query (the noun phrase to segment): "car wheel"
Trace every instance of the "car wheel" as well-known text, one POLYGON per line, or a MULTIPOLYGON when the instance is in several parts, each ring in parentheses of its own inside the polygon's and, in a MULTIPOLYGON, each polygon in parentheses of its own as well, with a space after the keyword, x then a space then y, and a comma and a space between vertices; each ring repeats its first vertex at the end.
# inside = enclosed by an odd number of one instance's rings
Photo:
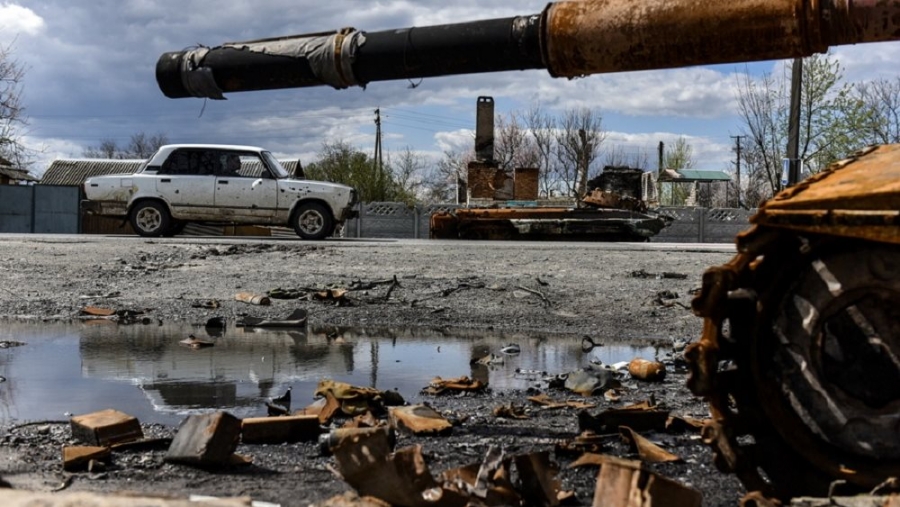
POLYGON ((332 215, 322 204, 311 202, 300 205, 294 213, 292 223, 294 230, 299 237, 310 240, 319 240, 324 238, 331 234, 334 228, 332 215))
POLYGON ((142 201, 135 205, 132 209, 130 216, 130 221, 133 228, 138 235, 146 237, 157 237, 161 236, 170 230, 172 220, 165 205, 157 201, 142 201))

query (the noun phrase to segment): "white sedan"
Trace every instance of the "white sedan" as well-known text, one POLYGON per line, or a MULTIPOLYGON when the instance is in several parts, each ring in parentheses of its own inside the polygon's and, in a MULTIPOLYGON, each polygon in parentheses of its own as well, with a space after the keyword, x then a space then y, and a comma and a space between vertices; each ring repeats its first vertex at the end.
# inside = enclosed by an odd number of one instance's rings
POLYGON ((188 222, 231 224, 290 226, 303 239, 322 239, 333 234, 338 226, 353 215, 358 196, 353 188, 342 184, 308 180, 290 175, 269 151, 252 146, 180 144, 162 146, 135 174, 102 176, 89 178, 84 185, 86 199, 82 203, 86 212, 103 216, 127 217, 138 235, 151 237, 176 235, 188 222))

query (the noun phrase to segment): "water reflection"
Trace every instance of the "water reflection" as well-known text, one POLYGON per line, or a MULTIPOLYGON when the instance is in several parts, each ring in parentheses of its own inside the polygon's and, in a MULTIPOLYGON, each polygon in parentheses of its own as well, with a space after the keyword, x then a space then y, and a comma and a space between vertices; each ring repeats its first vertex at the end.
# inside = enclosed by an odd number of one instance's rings
POLYGON ((186 413, 221 408, 241 417, 265 414, 264 400, 281 395, 288 385, 293 387, 295 409, 309 403, 319 379, 328 378, 381 389, 397 389, 405 397, 412 400, 433 376, 451 377, 467 375, 486 382, 495 390, 523 388, 534 382, 533 377, 517 374, 517 369, 555 373, 573 371, 593 359, 611 363, 654 354, 650 348, 600 346, 589 352, 582 351, 580 338, 514 333, 486 333, 469 330, 357 328, 328 327, 290 330, 229 328, 223 332, 207 332, 202 326, 150 325, 119 326, 112 323, 34 324, 7 322, 0 331, 0 339, 26 342, 25 346, 0 349, 0 374, 9 380, 0 384, 0 420, 63 420, 67 413, 83 413, 113 407, 137 416, 142 422, 178 423, 186 413), (195 350, 177 343, 191 334, 216 342, 214 346, 195 350), (471 365, 471 360, 493 352, 504 357, 503 364, 471 365), (499 350, 510 343, 519 344, 520 354, 502 355, 499 350))

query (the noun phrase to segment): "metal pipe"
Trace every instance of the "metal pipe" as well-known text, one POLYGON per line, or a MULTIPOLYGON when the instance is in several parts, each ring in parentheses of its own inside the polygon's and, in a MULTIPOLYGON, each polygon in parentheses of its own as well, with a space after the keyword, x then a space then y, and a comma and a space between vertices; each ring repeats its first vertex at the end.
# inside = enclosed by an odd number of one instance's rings
POLYGON ((824 51, 835 45, 900 40, 900 2, 893 0, 730 0, 726 2, 701 2, 694 0, 567 0, 549 4, 543 13, 518 17, 366 33, 352 29, 222 45, 162 54, 157 65, 157 82, 165 95, 173 98, 193 96, 222 99, 229 92, 328 85, 338 89, 380 81, 473 73, 546 68, 555 77, 577 77, 591 74, 801 57, 824 51))

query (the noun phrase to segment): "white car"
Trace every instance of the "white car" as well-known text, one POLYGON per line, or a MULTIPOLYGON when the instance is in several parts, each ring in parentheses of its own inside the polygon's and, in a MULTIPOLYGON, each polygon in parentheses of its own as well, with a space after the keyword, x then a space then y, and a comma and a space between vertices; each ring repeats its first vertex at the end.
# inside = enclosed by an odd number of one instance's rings
POLYGON ((352 187, 333 183, 308 180, 290 175, 269 151, 252 146, 180 144, 162 146, 135 174, 102 176, 89 178, 84 185, 86 199, 81 203, 86 212, 102 216, 127 217, 135 231, 143 237, 169 236, 179 233, 188 222, 290 226, 301 238, 318 240, 332 235, 337 227, 353 215, 358 196, 352 187))

